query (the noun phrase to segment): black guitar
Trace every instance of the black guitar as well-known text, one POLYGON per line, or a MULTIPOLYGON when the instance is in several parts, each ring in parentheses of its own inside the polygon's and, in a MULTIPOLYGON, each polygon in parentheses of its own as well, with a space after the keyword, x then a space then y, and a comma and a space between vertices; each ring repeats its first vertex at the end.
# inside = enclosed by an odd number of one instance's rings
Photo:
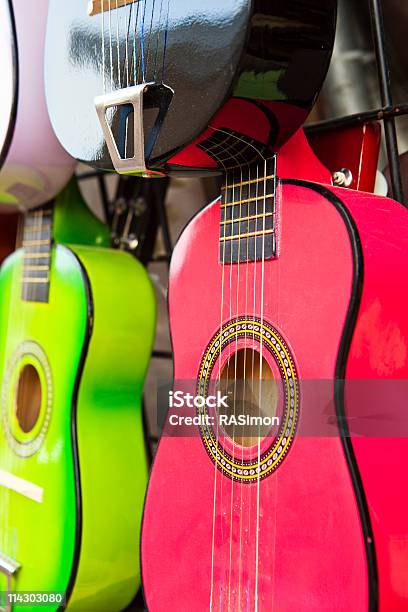
POLYGON ((102 169, 114 169, 123 173, 149 174, 152 170, 165 172, 217 167, 216 162, 189 144, 209 135, 208 127, 225 128, 262 141, 266 137, 275 147, 286 140, 304 121, 315 100, 328 68, 335 30, 337 0, 188 0, 72 0, 65 2, 50 0, 46 54, 47 97, 53 126, 59 139, 73 157, 102 169))

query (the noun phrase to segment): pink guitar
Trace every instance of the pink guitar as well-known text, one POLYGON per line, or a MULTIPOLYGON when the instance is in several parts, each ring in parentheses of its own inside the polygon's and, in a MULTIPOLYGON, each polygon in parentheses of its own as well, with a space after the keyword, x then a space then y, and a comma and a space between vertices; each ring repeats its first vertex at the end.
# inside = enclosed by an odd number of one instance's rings
POLYGON ((45 100, 44 75, 44 45, 48 6, 48 0, 38 0, 34 3, 23 0, 0 0, 0 9, 2 37, 0 47, 0 88, 2 92, 0 128, 0 146, 4 152, 0 159, 5 162, 0 170, 0 212, 7 212, 28 209, 42 204, 51 199, 64 187, 74 170, 75 162, 65 151, 58 142, 51 126, 45 100), (13 21, 16 29, 13 37, 13 21))
POLYGON ((402 612, 408 610, 408 427, 402 416, 406 410, 404 383, 408 376, 408 211, 396 201, 331 186, 330 175, 317 161, 300 132, 275 155, 260 140, 237 141, 234 131, 219 128, 198 146, 226 169, 223 196, 198 214, 183 233, 172 259, 169 292, 169 306, 174 358, 175 389, 186 388, 205 399, 219 386, 229 406, 207 407, 170 409, 151 475, 145 507, 142 536, 142 570, 145 596, 149 612, 183 611, 342 612, 402 612), (197 416, 197 425, 189 426, 180 416, 197 416))

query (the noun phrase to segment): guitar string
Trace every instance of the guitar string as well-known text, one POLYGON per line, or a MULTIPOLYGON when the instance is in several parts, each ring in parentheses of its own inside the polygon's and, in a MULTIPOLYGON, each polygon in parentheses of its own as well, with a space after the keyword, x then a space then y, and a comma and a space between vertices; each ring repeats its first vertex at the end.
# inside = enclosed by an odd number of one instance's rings
POLYGON ((141 19, 141 51, 139 59, 140 63, 141 70, 142 82, 145 83, 145 42, 144 38, 145 30, 145 26, 146 8, 147 0, 144 0, 143 9, 143 15, 141 19))
MULTIPOLYGON (((123 71, 123 78, 125 78, 125 69, 126 67, 127 83, 127 87, 129 87, 129 67, 128 44, 130 27, 133 9, 133 2, 129 9, 129 13, 128 22, 126 30, 125 51, 125 65, 123 71)), ((128 140, 129 118, 128 114, 125 118, 125 140, 124 153, 126 159, 128 156, 128 140)), ((119 86, 121 80, 119 75, 119 86)), ((118 33, 118 41, 119 39, 119 31, 118 33)), ((119 65, 119 59, 118 62, 119 65)))
MULTIPOLYGON (((16 560, 16 551, 15 549, 17 534, 12 532, 10 524, 12 491, 10 487, 7 497, 7 554, 16 560)), ((24 257, 22 258, 21 277, 19 280, 17 270, 13 274, 13 278, 11 290, 11 298, 9 311, 9 315, 8 327, 11 323, 11 306, 19 302, 19 292, 23 292, 24 262, 24 257)), ((16 461, 15 454, 9 443, 8 446, 8 452, 9 458, 7 470, 10 474, 14 475, 16 461)), ((14 349, 12 338, 12 334, 8 333, 7 337, 9 341, 6 353, 8 363, 12 362, 14 349)), ((23 337, 24 331, 24 314, 23 316, 16 335, 17 339, 15 346, 19 346, 23 337)), ((6 376, 7 381, 10 385, 10 378, 14 375, 8 370, 6 376)), ((12 401, 15 406, 17 398, 12 395, 12 401)), ((17 392, 17 385, 11 392, 12 394, 17 392)), ((11 409, 6 401, 6 406, 7 412, 11 409)), ((31 290, 29 284, 27 294, 31 290)), ((26 214, 22 219, 26 220, 26 214)))
POLYGON ((112 37, 112 27, 111 6, 111 1, 113 0, 108 0, 108 8, 109 14, 108 12, 109 30, 109 46, 110 58, 111 88, 111 93, 113 90, 113 81, 114 83, 113 74, 113 58, 112 37))
POLYGON ((130 76, 129 53, 129 40, 130 28, 132 21, 133 9, 134 3, 131 3, 129 13, 127 26, 126 31, 126 35, 125 58, 125 66, 123 72, 126 73, 126 86, 129 87, 130 85, 130 76))
MULTIPOLYGON (((226 241, 226 224, 224 224, 223 237, 223 245, 222 249, 223 253, 222 258, 222 280, 221 303, 220 346, 220 353, 218 363, 218 380, 221 380, 222 347, 221 342, 224 314, 223 316, 224 304, 225 270, 226 252, 225 254, 226 241)), ((218 471, 216 461, 214 464, 214 496, 213 519, 212 557, 211 581, 210 604, 210 610, 212 610, 212 605, 214 593, 214 563, 215 556, 214 552, 216 497, 217 485, 217 473, 218 471)), ((212 156, 220 163, 224 170, 225 182, 225 193, 228 193, 228 179, 229 175, 224 160, 217 155, 212 148, 211 152, 212 156)), ((216 447, 218 450, 219 440, 219 423, 217 418, 216 447)), ((223 488, 223 478, 221 478, 220 495, 220 505, 222 508, 223 488)), ((226 361, 227 371, 226 384, 228 388, 228 367, 229 357, 226 361)), ((221 583, 219 598, 222 599, 222 585, 221 583)), ((216 144, 215 147, 218 148, 223 145, 216 144)), ((229 149, 224 147, 224 151, 229 149)), ((222 532, 221 534, 221 539, 223 540, 222 532)), ((230 308, 231 306, 231 298, 230 300, 230 308)), ((222 530, 222 522, 221 524, 221 532, 222 530)))
MULTIPOLYGON (((214 587, 213 583, 214 573, 213 565, 214 567, 214 550, 212 550, 212 577, 210 602, 210 608, 212 607, 213 593, 214 587)), ((254 150, 254 151, 264 159, 262 155, 258 149, 251 144, 250 145, 254 150)), ((214 532, 214 514, 216 505, 214 501, 213 525, 213 534, 214 532)), ((217 130, 228 135, 230 134, 221 129, 217 130)), ((243 140, 238 137, 234 137, 246 144, 248 144, 243 140)), ((256 299, 256 291, 254 291, 254 299, 256 299)), ((255 259, 255 268, 256 266, 256 257, 255 259)), ((256 279, 256 273, 253 278, 256 279)), ((225 229, 224 230, 224 239, 225 237, 225 229)), ((214 536, 213 538, 213 545, 214 543, 214 536)), ((214 153, 212 154, 216 157, 214 153)), ((258 187, 258 181, 257 184, 258 187)), ((255 313, 255 307, 254 310, 255 313)), ((256 246, 256 241, 255 244, 256 246)), ((221 587, 222 589, 222 584, 221 587)), ((225 228, 225 224, 224 227, 225 228)))
MULTIPOLYGON (((257 241, 255 236, 254 278, 254 314, 256 311, 256 291, 257 269, 257 255, 256 251, 257 247, 257 241)), ((259 543, 259 533, 258 529, 259 525, 259 514, 258 510, 259 490, 257 490, 257 531, 256 535, 257 543, 259 543)), ((258 566, 256 565, 256 574, 255 597, 256 611, 258 604, 258 593, 257 582, 258 566)), ((250 145, 263 161, 265 162, 265 158, 261 152, 251 142, 250 145)), ((263 293, 264 287, 261 283, 261 322, 263 318, 263 293)), ((258 435, 258 467, 260 460, 260 441, 258 435)), ((259 174, 258 165, 257 163, 257 179, 256 188, 258 189, 259 174)), ((246 144, 247 144, 244 139, 234 135, 235 138, 246 144)), ((256 564, 258 563, 258 545, 256 548, 256 564)), ((253 330, 253 341, 255 347, 255 330, 253 330)), ((265 197, 266 189, 264 189, 264 202, 266 205, 266 199, 265 197)), ((256 213, 258 209, 258 199, 256 199, 256 213)), ((218 131, 228 134, 225 130, 219 129, 218 131)), ((260 482, 259 477, 260 472, 258 472, 258 486, 260 482)), ((254 360, 252 371, 254 377, 254 360)), ((253 359, 256 357, 253 351, 253 359)), ((260 347, 262 347, 262 341, 260 342, 260 347)), ((263 244, 264 242, 264 233, 263 235, 263 244)), ((264 259, 264 250, 262 254, 264 259)), ((264 212, 266 210, 264 204, 264 212)), ((267 175, 264 172, 264 177, 267 175)), ((266 183, 265 177, 264 182, 266 183)), ((262 353, 262 348, 261 349, 261 355, 262 353)), ((258 197, 257 193, 256 197, 258 197)), ((249 581, 249 574, 248 579, 249 581)))
MULTIPOLYGON (((252 393, 254 392, 255 386, 255 356, 256 352, 255 349, 256 345, 255 328, 256 300, 257 272, 257 263, 258 255, 257 250, 258 242, 255 236, 254 245, 254 269, 253 292, 253 336, 252 341, 253 345, 253 349, 251 357, 251 383, 252 393)), ((258 215, 259 193, 259 163, 257 160, 256 167, 255 211, 258 215)), ((249 497, 248 526, 249 534, 249 541, 251 541, 251 530, 252 522, 251 524, 252 510, 252 485, 251 485, 249 497)), ((250 595, 249 572, 248 573, 247 596, 247 607, 249 610, 250 600, 250 595)))
MULTIPOLYGON (((23 286, 22 282, 24 265, 24 258, 23 256, 21 270, 20 274, 22 278, 18 279, 18 269, 14 267, 12 275, 7 322, 6 342, 4 362, 5 373, 2 384, 10 385, 10 379, 12 375, 9 366, 12 361, 13 348, 12 343, 11 333, 10 333, 12 321, 12 306, 18 302, 18 288, 21 292, 23 286)), ((16 536, 12 531, 10 523, 10 510, 12 494, 11 488, 6 488, 6 509, 5 532, 5 549, 4 551, 6 555, 16 559, 16 555, 13 549, 13 540, 16 536)), ((14 452, 8 440, 5 440, 6 448, 6 471, 10 474, 14 474, 14 469, 15 461, 14 452)), ((10 419, 10 407, 7 399, 11 396, 7 392, 6 399, 6 403, 2 410, 6 409, 6 419, 10 419)), ((17 339, 17 346, 21 343, 19 337, 22 332, 23 325, 19 325, 16 333, 17 339)), ((21 220, 19 226, 19 232, 21 232, 22 226, 21 220)), ((13 403, 15 398, 12 398, 13 403)), ((25 219, 26 215, 22 218, 25 219)))
MULTIPOLYGON (((11 337, 12 305, 18 302, 18 289, 22 290, 22 284, 24 257, 23 257, 20 271, 21 279, 21 285, 18 278, 19 274, 17 266, 13 266, 13 271, 11 277, 11 289, 9 295, 9 305, 7 318, 6 337, 4 352, 4 359, 3 363, 4 373, 2 384, 10 384, 10 378, 9 365, 11 360, 12 346, 11 337)), ((2 495, 5 509, 4 516, 2 540, 2 553, 15 559, 16 556, 13 544, 13 538, 15 541, 15 536, 12 532, 10 525, 10 513, 11 497, 12 493, 10 487, 4 486, 2 489, 2 495)), ((7 410, 6 411, 2 421, 2 426, 4 430, 5 442, 4 468, 7 473, 14 474, 14 462, 15 464, 14 452, 8 440, 5 428, 8 418, 9 406, 7 400, 3 410, 7 410)), ((18 233, 21 239, 22 222, 20 221, 18 227, 18 233)), ((18 326, 17 337, 21 334, 21 326, 18 326)), ((17 237, 16 246, 19 242, 17 237)), ((17 341, 17 345, 21 342, 17 341)))
POLYGON ((104 1, 106 0, 101 0, 102 11, 101 16, 101 27, 102 49, 102 75, 103 89, 103 93, 106 94, 106 89, 105 56, 105 23, 104 12, 105 14, 104 1))
MULTIPOLYGON (((261 448, 260 427, 260 420, 258 420, 258 465, 257 469, 258 473, 257 484, 257 504, 256 527, 256 542, 255 583, 255 612, 258 612, 259 592, 259 542, 260 520, 260 482, 261 478, 260 457, 261 448)), ((261 310, 260 314, 261 326, 261 333, 263 328, 264 318, 264 304, 265 252, 265 241, 266 187, 267 165, 266 159, 264 159, 264 175, 263 214, 262 252, 261 277, 261 310)), ((258 418, 261 414, 263 384, 263 341, 261 334, 260 339, 259 379, 258 418)))
POLYGON ((153 20, 156 0, 153 0, 150 21, 149 32, 147 45, 146 56, 146 68, 148 68, 150 52, 151 40, 152 36, 153 20))
POLYGON ((132 59, 131 70, 133 66, 133 81, 135 86, 137 83, 137 30, 139 18, 140 6, 142 0, 137 3, 137 8, 134 12, 134 20, 133 33, 134 31, 133 42, 132 59))
POLYGON ((170 0, 167 0, 167 8, 166 25, 164 35, 164 49, 163 54, 162 75, 162 82, 164 82, 165 66, 167 52, 168 40, 169 21, 170 5, 170 0))
POLYGON ((163 4, 163 0, 161 0, 160 4, 160 8, 158 24, 157 28, 156 45, 155 59, 153 80, 156 81, 157 76, 158 54, 160 42, 160 33, 162 29, 162 18, 163 4))
MULTIPOLYGON (((132 13, 134 16, 135 12, 133 9, 133 2, 130 6, 127 22, 126 35, 126 48, 125 52, 126 56, 125 59, 127 79, 127 88, 130 84, 129 79, 129 75, 133 65, 134 73, 134 85, 136 85, 137 78, 136 67, 136 51, 137 45, 136 41, 137 37, 137 27, 139 11, 140 2, 138 2, 136 15, 134 18, 134 32, 133 39, 132 64, 129 68, 129 56, 128 51, 130 27, 132 20, 132 13)), ((125 157, 128 158, 128 142, 129 120, 129 114, 125 118, 125 157)), ((122 81, 119 73, 119 83, 122 81)), ((118 66, 120 66, 120 62, 118 59, 118 66)), ((125 66, 122 72, 125 73, 125 66)), ((133 121, 137 120, 134 116, 133 121)), ((118 41, 119 39, 119 33, 118 35, 118 41)), ((123 79, 125 78, 123 73, 123 79)))
MULTIPOLYGON (((219 346, 218 369, 218 384, 221 389, 221 374, 222 352, 222 341, 224 313, 223 315, 224 305, 225 267, 226 229, 226 225, 224 224, 223 244, 222 249, 221 276, 221 291, 220 314, 220 329, 219 346)), ((217 477, 218 471, 216 458, 214 464, 214 481, 213 504, 212 531, 211 566, 210 604, 210 612, 213 610, 214 586, 215 544, 215 529, 217 501, 217 477)), ((228 185, 228 173, 223 161, 211 150, 211 155, 220 163, 224 171, 225 181, 225 188, 227 191, 228 185)), ((219 437, 219 428, 218 411, 216 410, 215 418, 216 422, 216 443, 215 448, 218 455, 219 437)), ((220 216, 222 220, 223 209, 221 208, 223 197, 220 198, 220 216)), ((221 494, 223 479, 221 476, 221 494)), ((218 245, 218 250, 221 250, 218 245)))
MULTIPOLYGON (((235 160, 233 167, 227 166, 227 174, 231 174, 232 186, 232 202, 236 202, 235 195, 236 184, 235 175, 235 170, 239 167, 241 182, 242 184, 242 164, 238 157, 243 155, 239 152, 237 155, 234 150, 236 144, 233 138, 229 137, 225 142, 230 142, 226 148, 225 143, 220 144, 221 148, 224 144, 223 152, 228 154, 227 161, 235 160)), ((233 396, 234 418, 236 413, 236 389, 237 367, 237 360, 236 351, 233 353, 233 343, 228 345, 228 353, 226 361, 226 389, 228 394, 229 384, 229 373, 233 354, 234 375, 234 392, 233 396)), ((232 548, 232 508, 234 492, 234 481, 232 478, 231 483, 230 519, 229 540, 228 583, 228 608, 230 608, 231 584, 232 548)), ((229 241, 230 252, 229 297, 229 320, 232 321, 233 311, 233 298, 232 294, 233 278, 233 242, 229 241)), ((233 230, 235 216, 235 206, 231 206, 231 225, 233 230)), ((224 486, 222 486, 220 494, 220 507, 223 508, 223 492, 224 486)), ((233 457, 235 452, 234 447, 234 425, 232 438, 233 444, 233 457)), ((221 585, 220 594, 220 599, 223 600, 223 590, 221 585)))
POLYGON ((118 4, 118 0, 116 0, 116 26, 117 48, 117 63, 118 69, 117 80, 118 86, 120 89, 121 85, 121 78, 120 57, 120 46, 119 25, 119 15, 118 4))
MULTIPOLYGON (((238 604, 241 608, 241 585, 242 563, 242 538, 243 516, 243 498, 244 486, 241 482, 240 493, 240 509, 239 532, 238 578, 238 604)), ((244 312, 246 318, 248 315, 248 285, 249 263, 249 241, 247 238, 246 243, 246 262, 245 285, 245 307, 244 312)), ((247 348, 247 341, 244 345, 243 376, 242 405, 245 408, 246 402, 246 370, 247 348)), ((251 165, 248 160, 248 198, 251 194, 251 165)), ((241 463, 243 466, 244 458, 244 446, 242 443, 241 456, 241 463)), ((250 203, 248 203, 248 217, 250 217, 250 203)), ((244 424, 242 427, 242 438, 244 438, 244 424)))
MULTIPOLYGON (((231 606, 231 586, 232 564, 233 523, 234 484, 234 478, 231 482, 230 522, 229 562, 228 593, 228 610, 231 606)), ((238 220, 238 240, 237 271, 236 307, 236 319, 238 319, 239 313, 240 266, 241 232, 241 222, 238 220)), ((236 414, 237 377, 238 355, 238 326, 236 326, 234 365, 234 385, 233 408, 233 415, 235 420, 236 414)), ((238 157, 241 157, 243 162, 245 162, 245 158, 241 150, 236 154, 231 156, 239 165, 240 176, 239 201, 239 210, 238 219, 242 219, 242 195, 243 171, 242 169, 245 164, 240 163, 238 157)), ((235 424, 233 420, 232 439, 232 457, 235 464, 235 424)), ((235 171, 233 171, 232 179, 234 186, 232 190, 232 201, 235 202, 235 171)), ((230 242, 231 254, 230 269, 232 274, 233 266, 233 241, 230 242)), ((234 218, 232 214, 231 232, 233 236, 234 226, 234 218)), ((230 297, 230 309, 232 309, 232 294, 230 297)), ((232 206, 233 210, 236 207, 232 206)))
MULTIPOLYGON (((274 534, 272 568, 272 612, 275 610, 275 587, 276 565, 276 551, 277 529, 277 521, 278 499, 279 487, 278 489, 279 477, 279 469, 274 472, 275 490, 274 532, 274 534)), ((277 219, 277 212, 279 201, 278 189, 276 175, 277 177, 277 161, 275 156, 273 163, 273 173, 274 177, 273 182, 274 196, 273 200, 274 206, 275 219, 277 219)), ((280 267, 278 263, 276 267, 277 271, 277 281, 275 284, 274 282, 277 299, 276 322, 278 329, 280 329, 280 267)), ((285 394, 285 389, 283 389, 283 398, 285 394)), ((277 221, 275 221, 275 228, 277 225, 277 221)))
MULTIPOLYGON (((243 495, 245 484, 240 482, 239 515, 239 540, 238 563, 238 606, 241 607, 241 582, 242 560, 242 536, 243 514, 243 495)), ((247 342, 245 340, 243 354, 244 354, 243 363, 242 388, 242 414, 245 415, 246 398, 247 356, 247 342)), ((246 241, 246 254, 245 271, 246 275, 245 282, 245 302, 244 315, 247 316, 248 312, 248 282, 249 260, 249 239, 247 236, 246 241)), ((248 219, 247 223, 249 229, 251 213, 250 207, 251 205, 251 185, 249 181, 251 180, 251 161, 249 156, 246 161, 247 170, 248 192, 248 197, 247 212, 245 215, 248 219)), ((244 444, 245 434, 245 425, 242 425, 241 456, 241 460, 242 466, 244 461, 245 448, 244 444)), ((241 289, 241 284, 238 280, 237 292, 241 289)), ((240 202, 240 218, 242 218, 242 205, 240 202)), ((240 224, 239 237, 241 232, 241 226, 240 224)), ((242 186, 240 199, 242 199, 242 186)), ((251 146, 247 144, 247 150, 251 146)), ((237 309, 238 307, 238 297, 237 299, 237 309)), ((249 233, 249 230, 243 233, 249 233)), ((241 252, 241 247, 238 251, 241 252)), ((240 268, 241 264, 237 266, 240 268)))

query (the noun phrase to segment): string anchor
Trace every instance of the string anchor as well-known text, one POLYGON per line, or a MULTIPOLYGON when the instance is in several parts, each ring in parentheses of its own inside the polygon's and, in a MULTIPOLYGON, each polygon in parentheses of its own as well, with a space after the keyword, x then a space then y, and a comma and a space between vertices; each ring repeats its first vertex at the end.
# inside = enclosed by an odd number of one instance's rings
POLYGON ((148 169, 146 164, 150 157, 172 100, 174 93, 172 89, 164 84, 147 83, 137 85, 102 95, 95 98, 95 106, 114 169, 120 174, 131 174, 145 177, 162 176, 160 172, 148 169), (144 120, 144 113, 145 109, 158 109, 157 117, 149 133, 145 139, 144 120), (130 124, 129 119, 133 113, 133 139, 128 133, 130 124), (127 155, 128 144, 133 147, 131 156, 127 155))

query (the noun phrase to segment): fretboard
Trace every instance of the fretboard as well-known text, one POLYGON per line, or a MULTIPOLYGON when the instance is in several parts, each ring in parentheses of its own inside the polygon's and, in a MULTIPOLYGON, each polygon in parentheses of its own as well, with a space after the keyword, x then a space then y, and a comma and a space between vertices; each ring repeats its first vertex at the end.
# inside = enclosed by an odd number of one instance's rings
POLYGON ((24 258, 22 276, 22 299, 26 301, 37 302, 48 302, 49 296, 50 269, 51 263, 52 231, 52 211, 41 211, 28 214, 24 223, 23 245, 24 253, 24 258))
POLYGON ((276 252, 276 209, 275 204, 276 178, 276 156, 267 155, 266 147, 260 143, 249 138, 246 142, 229 130, 215 130, 212 136, 199 145, 224 168, 225 183, 222 191, 220 229, 220 246, 219 253, 221 263, 230 264, 274 258, 276 252))
POLYGON ((273 257, 276 252, 276 240, 275 229, 276 225, 275 196, 276 172, 276 161, 274 157, 269 159, 260 161, 252 166, 238 170, 227 170, 226 174, 221 203, 220 246, 220 261, 225 264, 252 261, 259 261, 273 257))

